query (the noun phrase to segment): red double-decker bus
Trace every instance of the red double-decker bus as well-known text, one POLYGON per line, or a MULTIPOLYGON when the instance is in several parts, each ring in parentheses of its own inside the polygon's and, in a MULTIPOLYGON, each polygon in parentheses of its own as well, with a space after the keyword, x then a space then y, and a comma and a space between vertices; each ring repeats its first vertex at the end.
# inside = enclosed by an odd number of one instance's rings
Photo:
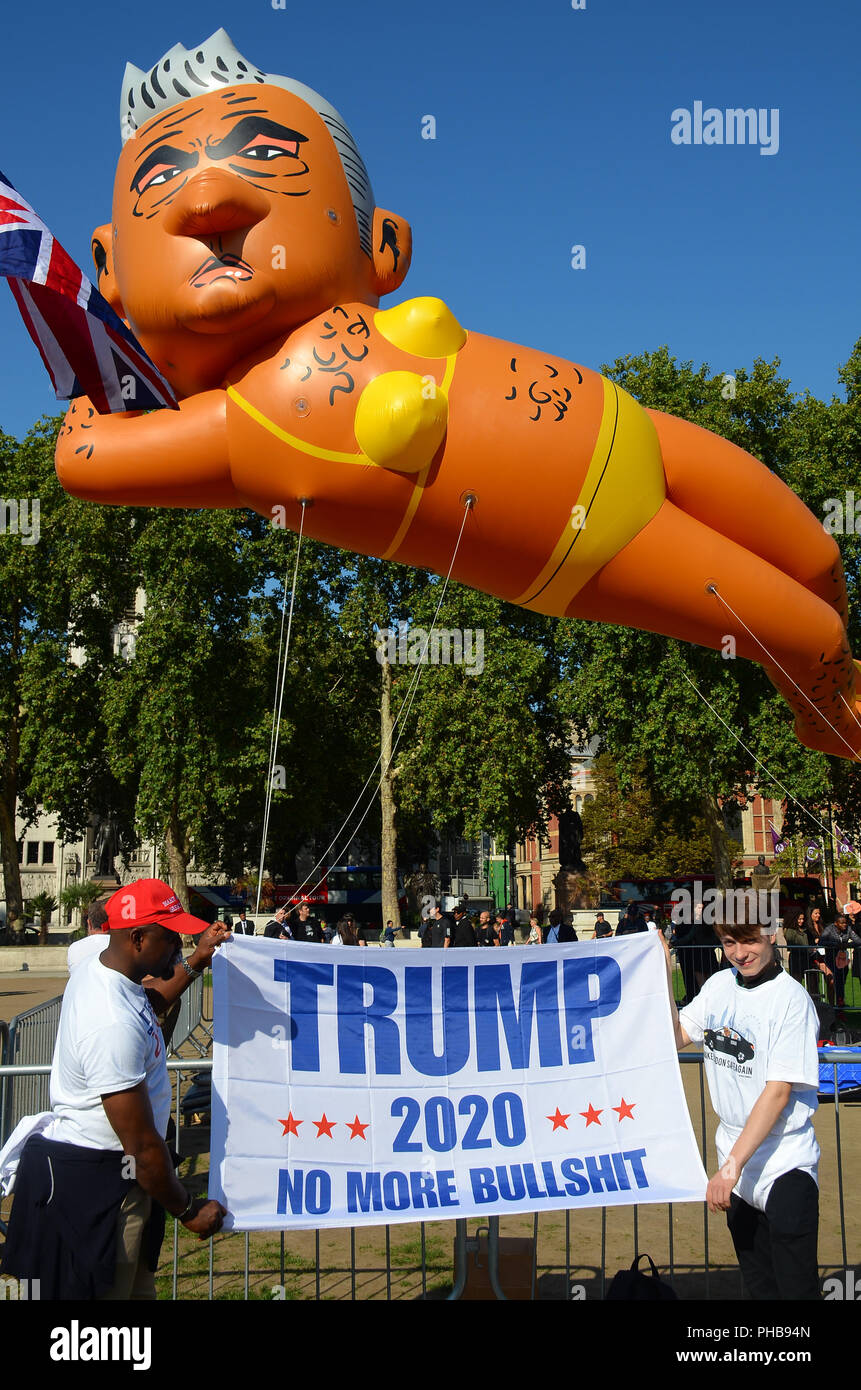
MULTIPOLYGON (((677 875, 673 878, 639 879, 622 879, 609 882, 602 888, 600 906, 602 910, 618 908, 623 911, 629 902, 641 903, 657 909, 671 910, 674 893, 684 890, 695 899, 698 884, 702 895, 716 886, 714 874, 677 875)), ((817 902, 824 901, 824 888, 819 878, 810 876, 780 877, 779 913, 782 918, 817 902)), ((751 889, 750 877, 737 877, 732 880, 734 889, 751 889)))

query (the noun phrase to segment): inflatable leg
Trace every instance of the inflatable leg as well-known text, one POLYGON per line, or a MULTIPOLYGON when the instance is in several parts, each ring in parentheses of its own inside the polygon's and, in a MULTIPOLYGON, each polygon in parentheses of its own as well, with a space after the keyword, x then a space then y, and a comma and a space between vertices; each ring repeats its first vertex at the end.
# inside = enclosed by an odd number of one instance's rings
POLYGON ((592 578, 569 607, 569 616, 642 628, 692 643, 726 650, 731 636, 736 654, 761 664, 796 713, 796 735, 808 746, 846 758, 861 752, 861 727, 854 717, 856 672, 841 619, 833 607, 785 572, 678 508, 668 498, 647 526, 592 578))
POLYGON ((789 575, 833 607, 846 627, 848 610, 841 556, 836 542, 794 493, 783 484, 764 464, 737 446, 708 431, 676 417, 652 410, 648 412, 657 430, 664 463, 669 498, 676 506, 789 575))

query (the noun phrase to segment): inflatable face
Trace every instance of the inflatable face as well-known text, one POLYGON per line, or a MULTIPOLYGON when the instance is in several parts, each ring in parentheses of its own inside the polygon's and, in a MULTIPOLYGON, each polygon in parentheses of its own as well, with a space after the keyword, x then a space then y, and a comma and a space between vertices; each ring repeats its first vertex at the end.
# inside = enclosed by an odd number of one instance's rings
POLYGON ((410 261, 410 232, 404 220, 375 208, 362 158, 337 112, 303 84, 257 70, 238 54, 222 31, 196 50, 172 49, 148 74, 127 70, 122 111, 124 143, 115 184, 112 226, 99 228, 93 241, 101 288, 182 397, 179 411, 99 416, 84 398, 72 405, 58 439, 56 462, 62 485, 82 499, 131 505, 246 507, 332 545, 441 572, 532 611, 627 625, 722 650, 731 635, 738 656, 759 661, 794 711, 798 737, 812 748, 855 759, 861 746, 855 669, 846 633, 847 607, 840 553, 833 539, 773 473, 732 443, 681 420, 643 407, 614 383, 571 361, 465 330, 440 299, 418 299, 379 311, 379 295, 399 286, 410 261))
POLYGON ((374 207, 370 183, 354 141, 335 109, 304 85, 250 68, 221 30, 197 51, 173 50, 147 75, 127 69, 122 120, 125 140, 114 183, 112 225, 97 228, 93 241, 102 292, 130 324, 145 348, 183 395, 221 384, 229 365, 345 299, 376 305, 380 294, 397 287, 409 267, 410 229, 401 219, 374 207), (240 79, 225 86, 225 71, 240 79))

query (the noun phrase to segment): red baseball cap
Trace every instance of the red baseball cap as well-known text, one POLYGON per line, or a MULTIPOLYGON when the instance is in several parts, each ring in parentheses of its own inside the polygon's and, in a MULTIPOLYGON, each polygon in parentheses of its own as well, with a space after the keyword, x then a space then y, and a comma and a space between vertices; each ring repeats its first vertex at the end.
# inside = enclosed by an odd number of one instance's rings
POLYGON ((104 903, 108 918, 107 926, 111 931, 146 925, 158 924, 181 935, 198 935, 206 929, 207 923, 201 919, 185 912, 175 892, 163 881, 152 878, 146 878, 121 887, 104 903))

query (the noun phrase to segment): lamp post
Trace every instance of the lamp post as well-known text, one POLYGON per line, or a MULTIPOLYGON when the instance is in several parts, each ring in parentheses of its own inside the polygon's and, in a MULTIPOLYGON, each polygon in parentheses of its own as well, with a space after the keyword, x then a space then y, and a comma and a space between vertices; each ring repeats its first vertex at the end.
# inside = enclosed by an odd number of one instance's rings
POLYGON ((834 904, 837 905, 836 882, 834 860, 834 838, 832 804, 830 798, 827 803, 828 811, 828 825, 829 829, 827 842, 826 863, 826 877, 830 876, 830 888, 834 904))

